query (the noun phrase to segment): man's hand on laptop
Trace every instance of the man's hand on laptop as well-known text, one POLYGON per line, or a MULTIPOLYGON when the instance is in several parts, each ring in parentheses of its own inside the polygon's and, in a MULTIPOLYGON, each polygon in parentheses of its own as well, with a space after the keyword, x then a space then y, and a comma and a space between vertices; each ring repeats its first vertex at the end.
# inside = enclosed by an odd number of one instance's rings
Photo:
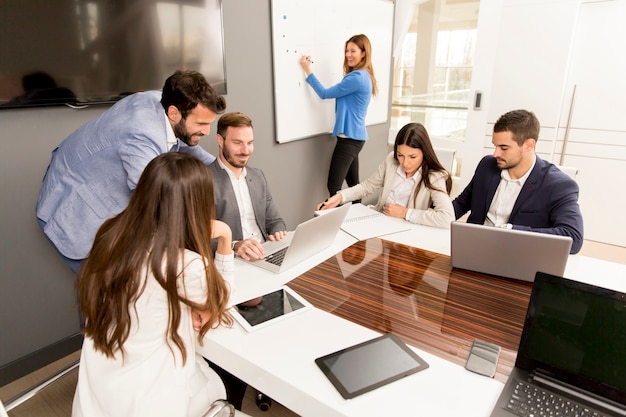
POLYGON ((282 239, 287 235, 287 231, 279 231, 268 236, 268 240, 273 241, 278 241, 282 239))
POLYGON ((264 249, 261 243, 259 243, 255 238, 249 238, 244 240, 236 242, 233 249, 236 255, 246 260, 256 260, 264 258, 264 249))

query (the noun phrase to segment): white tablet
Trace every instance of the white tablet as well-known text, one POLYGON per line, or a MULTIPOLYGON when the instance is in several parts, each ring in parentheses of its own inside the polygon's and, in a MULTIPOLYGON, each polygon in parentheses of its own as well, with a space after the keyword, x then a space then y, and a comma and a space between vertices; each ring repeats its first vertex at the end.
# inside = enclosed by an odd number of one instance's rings
POLYGON ((240 307, 236 306, 231 309, 231 312, 236 321, 246 330, 250 332, 255 331, 302 312, 312 307, 311 304, 287 286, 283 286, 277 290, 270 293, 264 294, 261 303, 253 307, 240 307))

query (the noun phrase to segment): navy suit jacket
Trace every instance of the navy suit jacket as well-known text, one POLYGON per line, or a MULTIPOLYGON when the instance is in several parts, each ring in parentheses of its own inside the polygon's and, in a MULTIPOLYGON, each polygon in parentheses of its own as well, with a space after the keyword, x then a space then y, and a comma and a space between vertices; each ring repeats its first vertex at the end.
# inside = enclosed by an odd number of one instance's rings
MULTIPOLYGON (((575 181, 552 164, 543 160, 537 156, 535 166, 524 184, 514 205, 508 223, 512 224, 514 229, 568 236, 573 240, 570 253, 579 253, 583 243, 583 221, 578 202, 579 187, 575 181)), ((453 202, 456 219, 471 211, 467 221, 470 223, 483 224, 501 178, 501 169, 497 166, 495 158, 490 155, 485 157, 479 162, 472 180, 459 196, 453 202)))
MULTIPOLYGON (((257 224, 266 240, 270 234, 286 230, 286 224, 280 216, 271 195, 267 181, 262 171, 251 167, 246 167, 247 172, 246 180, 250 195, 257 224)), ((209 167, 213 175, 216 213, 216 218, 224 222, 231 228, 233 241, 246 239, 243 235, 239 209, 230 178, 227 172, 221 168, 216 159, 209 167)))

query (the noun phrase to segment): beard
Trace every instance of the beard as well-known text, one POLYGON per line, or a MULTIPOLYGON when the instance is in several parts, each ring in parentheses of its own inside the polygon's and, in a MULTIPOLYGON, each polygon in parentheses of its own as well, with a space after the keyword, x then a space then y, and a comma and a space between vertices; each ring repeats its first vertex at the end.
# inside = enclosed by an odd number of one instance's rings
POLYGON ((508 161, 501 159, 496 159, 497 165, 501 170, 506 170, 514 168, 518 166, 520 162, 520 160, 508 161))
MULTIPOLYGON (((225 160, 232 166, 236 168, 242 168, 246 167, 248 161, 246 159, 246 161, 242 163, 236 161, 226 147, 223 147, 222 151, 222 155, 225 160)), ((250 155, 241 154, 236 155, 239 156, 248 156, 250 155)))
POLYGON ((181 119, 176 125, 174 125, 173 129, 175 136, 186 144, 190 146, 196 146, 199 141, 201 135, 193 134, 189 133, 185 125, 185 119, 181 119), (198 137, 198 140, 194 142, 191 138, 198 137))

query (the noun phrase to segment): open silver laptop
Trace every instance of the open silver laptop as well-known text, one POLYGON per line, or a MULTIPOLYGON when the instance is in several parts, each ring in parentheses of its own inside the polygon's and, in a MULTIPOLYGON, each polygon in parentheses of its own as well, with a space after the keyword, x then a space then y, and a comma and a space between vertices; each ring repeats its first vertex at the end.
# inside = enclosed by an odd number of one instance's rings
POLYGON ((287 236, 279 241, 268 241, 263 244, 265 252, 265 259, 244 261, 256 266, 278 273, 286 270, 332 245, 337 234, 350 208, 350 204, 346 204, 322 216, 318 216, 299 224, 293 232, 289 232, 287 236))
POLYGON ((572 242, 571 237, 534 232, 506 229, 462 222, 452 222, 451 227, 451 263, 453 267, 530 282, 534 281, 536 272, 540 271, 556 275, 562 276, 565 270, 572 242))
POLYGON ((534 282, 523 330, 514 367, 492 412, 491 417, 536 416, 626 416, 626 293, 612 290, 539 272, 534 282))

